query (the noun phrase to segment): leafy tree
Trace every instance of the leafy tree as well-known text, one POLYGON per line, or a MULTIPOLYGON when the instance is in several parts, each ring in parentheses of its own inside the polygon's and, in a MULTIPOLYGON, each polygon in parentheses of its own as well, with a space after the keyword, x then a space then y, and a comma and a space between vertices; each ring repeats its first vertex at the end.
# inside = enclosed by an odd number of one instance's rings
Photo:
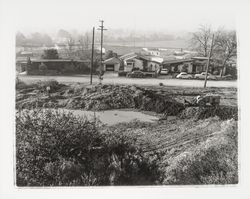
POLYGON ((105 59, 108 59, 113 57, 117 57, 118 56, 116 52, 115 54, 112 50, 108 50, 105 54, 105 59))
POLYGON ((48 45, 52 45, 53 43, 53 42, 50 36, 46 34, 44 34, 43 37, 43 44, 48 45))
POLYGON ((44 50, 44 52, 42 56, 43 59, 59 59, 58 51, 56 49, 50 48, 52 49, 48 49, 44 50))
POLYGON ((16 46, 20 46, 26 43, 27 42, 27 38, 24 36, 25 35, 20 32, 17 32, 16 37, 16 46))
POLYGON ((30 57, 28 57, 27 60, 26 71, 29 72, 31 70, 32 64, 30 57))
POLYGON ((71 36, 71 34, 65 30, 64 29, 60 29, 57 34, 57 37, 66 38, 70 38, 71 36))

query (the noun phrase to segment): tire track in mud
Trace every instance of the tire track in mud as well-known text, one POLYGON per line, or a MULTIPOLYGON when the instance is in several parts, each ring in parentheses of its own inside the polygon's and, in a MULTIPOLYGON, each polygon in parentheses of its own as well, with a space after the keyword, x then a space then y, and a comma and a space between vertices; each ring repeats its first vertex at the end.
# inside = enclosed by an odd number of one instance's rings
POLYGON ((175 124, 175 128, 170 126, 168 130, 166 127, 167 125, 156 127, 149 129, 144 129, 144 131, 135 133, 137 138, 138 145, 140 145, 145 153, 156 151, 165 151, 169 150, 173 148, 177 149, 181 149, 188 148, 192 146, 200 143, 213 136, 216 131, 220 130, 220 125, 217 124, 220 122, 215 122, 211 120, 207 122, 201 121, 197 124, 190 125, 190 121, 185 122, 181 125, 175 124))

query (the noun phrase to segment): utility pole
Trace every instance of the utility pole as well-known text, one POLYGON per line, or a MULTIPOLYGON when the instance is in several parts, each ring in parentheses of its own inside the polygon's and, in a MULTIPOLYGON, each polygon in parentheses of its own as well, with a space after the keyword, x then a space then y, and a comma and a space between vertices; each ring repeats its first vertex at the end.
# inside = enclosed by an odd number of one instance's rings
POLYGON ((213 47, 214 39, 214 33, 212 37, 211 45, 208 58, 206 69, 206 73, 205 77, 204 88, 206 88, 207 79, 208 71, 210 63, 211 56, 213 47))
POLYGON ((95 27, 93 27, 92 43, 92 49, 91 62, 90 77, 90 83, 92 86, 92 82, 93 70, 93 66, 94 52, 94 39, 95 31, 95 27))
POLYGON ((100 30, 101 30, 101 70, 103 70, 103 64, 102 55, 103 41, 103 31, 108 29, 105 29, 103 23, 105 22, 102 20, 100 20, 101 24, 99 27, 101 27, 97 29, 100 30))

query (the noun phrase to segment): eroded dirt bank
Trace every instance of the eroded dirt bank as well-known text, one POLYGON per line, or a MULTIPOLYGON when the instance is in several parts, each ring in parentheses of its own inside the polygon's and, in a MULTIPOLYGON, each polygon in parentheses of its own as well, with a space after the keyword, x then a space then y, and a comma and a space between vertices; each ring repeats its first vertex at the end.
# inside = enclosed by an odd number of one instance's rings
POLYGON ((42 82, 29 85, 22 84, 17 87, 16 100, 16 109, 30 109, 38 107, 51 108, 62 108, 73 109, 92 110, 96 111, 129 108, 147 111, 151 111, 169 116, 180 116, 180 118, 189 118, 202 119, 217 116, 223 120, 233 118, 237 120, 238 113, 237 102, 237 90, 232 88, 215 88, 201 89, 195 88, 157 87, 143 87, 123 85, 100 85, 88 86, 80 84, 72 84, 68 85, 60 84, 55 81, 50 81, 46 82, 42 82), (183 104, 185 100, 191 101, 195 96, 207 94, 209 93, 221 95, 221 106, 217 107, 188 107, 183 104), (50 87, 50 95, 45 91, 48 86, 50 87))

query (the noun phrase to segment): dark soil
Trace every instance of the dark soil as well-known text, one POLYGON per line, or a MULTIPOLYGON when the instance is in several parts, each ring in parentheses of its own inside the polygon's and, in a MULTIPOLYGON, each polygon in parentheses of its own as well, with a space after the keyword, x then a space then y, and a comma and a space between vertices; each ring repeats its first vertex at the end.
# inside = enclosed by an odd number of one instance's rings
POLYGON ((100 111, 101 110, 132 108, 145 111, 151 111, 165 115, 165 119, 169 116, 178 116, 183 119, 188 119, 192 118, 196 120, 217 116, 223 120, 233 118, 237 121, 238 115, 237 100, 237 90, 233 89, 222 89, 218 88, 196 89, 188 88, 182 89, 173 87, 143 87, 123 85, 97 85, 89 86, 78 84, 68 85, 64 85, 52 80, 47 82, 39 82, 33 85, 17 84, 16 101, 16 109, 32 109, 37 107, 56 108, 79 109, 100 111), (221 96, 221 105, 217 107, 208 106, 204 107, 187 107, 183 104, 185 100, 191 100, 198 95, 204 95, 207 94, 216 94, 221 96), (47 93, 46 88, 50 85, 50 93, 47 93))

